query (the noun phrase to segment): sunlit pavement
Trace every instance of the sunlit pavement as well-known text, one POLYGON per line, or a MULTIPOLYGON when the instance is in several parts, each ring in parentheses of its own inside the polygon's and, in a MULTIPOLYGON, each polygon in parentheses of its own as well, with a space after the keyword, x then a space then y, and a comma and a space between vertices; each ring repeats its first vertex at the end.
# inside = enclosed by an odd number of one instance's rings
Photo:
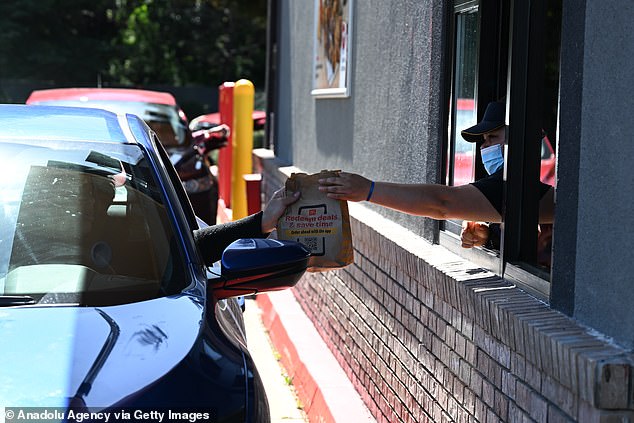
POLYGON ((301 308, 291 289, 257 295, 255 303, 261 312, 262 323, 267 330, 273 346, 279 354, 279 361, 290 377, 306 414, 310 422, 328 423, 351 422, 359 423, 363 422, 372 423, 376 422, 366 406, 312 322, 301 308))
POLYGON ((271 422, 275 423, 280 422, 309 422, 304 412, 300 409, 301 405, 289 380, 286 376, 278 360, 278 354, 273 348, 270 340, 261 319, 261 312, 255 301, 247 298, 244 316, 248 346, 263 381, 268 398, 271 416, 271 422))

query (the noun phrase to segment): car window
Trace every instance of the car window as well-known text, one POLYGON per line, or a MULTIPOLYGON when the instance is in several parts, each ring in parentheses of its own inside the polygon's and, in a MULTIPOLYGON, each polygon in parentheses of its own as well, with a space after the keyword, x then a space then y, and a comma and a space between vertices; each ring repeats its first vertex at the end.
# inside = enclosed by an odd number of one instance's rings
POLYGON ((107 110, 117 113, 125 114, 127 113, 134 114, 142 118, 157 134, 162 143, 167 147, 189 144, 187 123, 180 117, 177 107, 163 104, 131 101, 107 100, 50 100, 37 103, 42 104, 62 106, 95 108, 107 110))
POLYGON ((107 153, 99 150, 103 144, 69 143, 56 145, 0 143, 0 162, 5 171, 0 180, 0 244, 0 295, 29 295, 41 304, 72 302, 87 305, 118 304, 166 295, 182 288, 184 264, 159 186, 143 151, 136 145, 109 145, 107 153))
POLYGON ((168 146, 174 146, 179 144, 177 135, 175 131, 173 126, 168 122, 164 121, 147 121, 148 126, 156 133, 159 139, 163 145, 168 146))

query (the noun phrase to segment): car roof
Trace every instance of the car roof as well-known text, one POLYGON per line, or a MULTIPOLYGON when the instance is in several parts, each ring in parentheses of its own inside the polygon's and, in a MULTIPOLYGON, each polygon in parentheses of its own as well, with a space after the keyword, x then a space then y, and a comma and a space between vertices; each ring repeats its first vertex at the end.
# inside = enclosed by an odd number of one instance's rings
POLYGON ((67 141, 95 141, 115 143, 135 143, 139 141, 148 146, 150 142, 144 139, 142 126, 145 125, 141 119, 134 115, 119 115, 102 109, 74 107, 36 105, 17 105, 1 104, 0 109, 0 140, 5 139, 17 140, 22 139, 29 139, 67 141))
MULTIPOLYGON (((220 124, 221 122, 221 116, 220 112, 211 113, 198 116, 191 121, 197 123, 202 122, 207 122, 211 123, 220 124)), ((260 120, 266 118, 266 112, 262 110, 253 110, 252 117, 254 121, 260 120)))
POLYGON ((173 95, 169 93, 149 90, 122 88, 59 88, 55 89, 34 90, 26 100, 26 104, 33 104, 43 102, 65 100, 88 101, 120 101, 143 102, 169 105, 176 106, 176 101, 173 95))

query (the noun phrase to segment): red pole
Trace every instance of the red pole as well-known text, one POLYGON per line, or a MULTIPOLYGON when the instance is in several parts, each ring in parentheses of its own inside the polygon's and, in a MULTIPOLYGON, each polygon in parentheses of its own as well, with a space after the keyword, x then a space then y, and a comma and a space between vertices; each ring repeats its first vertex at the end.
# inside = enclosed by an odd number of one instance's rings
POLYGON ((247 205, 247 211, 248 215, 256 213, 261 210, 262 201, 261 198, 261 174, 247 174, 242 176, 246 183, 247 205))
POLYGON ((219 104, 220 122, 228 125, 231 129, 231 133, 227 145, 219 150, 218 163, 219 196, 224 200, 226 207, 230 208, 232 168, 232 164, 233 122, 233 94, 234 82, 226 82, 219 86, 219 104))

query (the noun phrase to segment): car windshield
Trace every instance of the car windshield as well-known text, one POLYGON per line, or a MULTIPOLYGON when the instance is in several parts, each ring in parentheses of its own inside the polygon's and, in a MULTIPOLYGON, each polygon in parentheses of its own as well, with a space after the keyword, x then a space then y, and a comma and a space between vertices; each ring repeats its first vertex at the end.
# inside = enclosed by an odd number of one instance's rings
POLYGON ((0 141, 0 161, 3 171, 0 177, 0 298, 18 298, 28 298, 31 303, 46 304, 72 303, 86 305, 110 305, 155 298, 182 289, 184 263, 156 180, 143 150, 136 145, 72 142, 31 141, 22 139, 18 142, 0 141))
POLYGON ((170 147, 184 145, 189 142, 187 134, 188 128, 186 123, 180 118, 177 107, 169 105, 143 102, 106 100, 92 100, 88 101, 74 100, 52 100, 39 103, 40 104, 63 106, 97 108, 111 111, 117 113, 129 113, 134 114, 142 118, 157 134, 163 146, 170 147))

